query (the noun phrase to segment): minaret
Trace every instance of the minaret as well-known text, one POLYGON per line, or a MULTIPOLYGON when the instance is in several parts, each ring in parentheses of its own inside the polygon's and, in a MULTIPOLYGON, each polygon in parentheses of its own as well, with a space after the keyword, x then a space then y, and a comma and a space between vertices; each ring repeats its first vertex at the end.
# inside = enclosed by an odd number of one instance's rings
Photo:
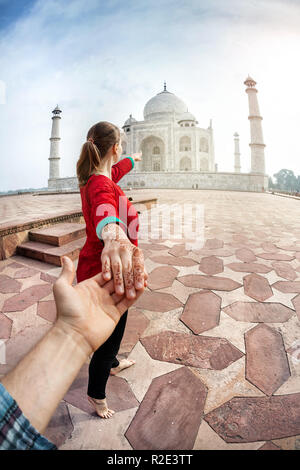
POLYGON ((236 173, 240 173, 241 168, 240 163, 240 158, 239 139, 239 134, 236 132, 235 131, 234 138, 234 170, 236 173))
POLYGON ((50 140, 50 146, 49 169, 49 179, 60 178, 59 165, 60 158, 59 153, 59 145, 60 141, 59 130, 60 118, 61 120, 60 113, 62 112, 57 105, 55 109, 51 112, 53 113, 52 120, 52 128, 50 140))
POLYGON ((249 144, 251 148, 251 173, 265 174, 265 161, 264 152, 265 144, 263 143, 262 122, 261 124, 262 118, 260 115, 257 97, 257 90, 255 87, 256 83, 249 75, 244 83, 247 87, 245 91, 248 94, 249 108, 250 131, 251 137, 251 143, 249 144))
POLYGON ((213 172, 217 172, 217 164, 215 164, 214 144, 214 140, 212 123, 212 119, 210 119, 210 123, 208 129, 210 133, 209 138, 209 171, 213 172))

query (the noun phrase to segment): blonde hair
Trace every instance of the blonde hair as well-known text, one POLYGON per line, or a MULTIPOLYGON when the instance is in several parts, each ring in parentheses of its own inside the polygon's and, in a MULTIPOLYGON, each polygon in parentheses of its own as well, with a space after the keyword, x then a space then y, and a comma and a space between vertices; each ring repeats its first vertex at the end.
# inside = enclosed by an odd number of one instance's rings
POLYGON ((92 126, 87 133, 87 141, 83 144, 79 158, 76 165, 78 182, 80 187, 84 186, 87 182, 93 171, 98 168, 101 161, 106 155, 109 149, 114 145, 120 141, 120 131, 118 127, 109 122, 101 121, 92 126))

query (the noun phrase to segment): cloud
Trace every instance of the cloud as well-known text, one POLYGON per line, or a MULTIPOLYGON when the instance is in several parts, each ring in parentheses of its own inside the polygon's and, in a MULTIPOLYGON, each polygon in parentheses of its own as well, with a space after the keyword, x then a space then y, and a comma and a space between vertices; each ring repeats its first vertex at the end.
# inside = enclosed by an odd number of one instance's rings
POLYGON ((0 106, 0 190, 47 185, 51 112, 58 103, 63 111, 61 123, 61 176, 74 176, 77 157, 89 127, 99 120, 109 120, 121 126, 131 112, 136 119, 143 120, 143 107, 150 98, 163 89, 163 81, 167 80, 167 88, 186 102, 189 109, 197 117, 200 127, 207 127, 213 117, 216 159, 220 170, 233 171, 233 133, 239 131, 241 143, 242 171, 248 171, 250 166, 248 107, 243 82, 249 72, 258 82, 259 98, 265 136, 267 171, 271 174, 287 166, 300 174, 298 132, 299 112, 294 103, 299 101, 298 81, 299 69, 297 56, 300 36, 298 29, 300 9, 297 1, 223 1, 213 0, 209 2, 168 0, 157 1, 151 0, 106 1, 92 0, 87 1, 39 0, 0 34, 0 62, 1 78, 6 84, 6 103, 0 106), (15 162, 14 168, 7 162, 15 162))

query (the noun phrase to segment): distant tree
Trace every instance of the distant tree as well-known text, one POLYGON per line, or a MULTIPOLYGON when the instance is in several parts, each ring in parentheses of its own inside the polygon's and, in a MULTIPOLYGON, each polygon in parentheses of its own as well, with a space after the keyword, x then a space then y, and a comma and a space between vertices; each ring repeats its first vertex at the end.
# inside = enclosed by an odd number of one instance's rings
POLYGON ((275 185, 274 184, 271 176, 269 176, 268 181, 268 188, 270 189, 274 189, 275 187, 275 185))
POLYGON ((297 189, 298 184, 298 180, 296 176, 294 174, 292 170, 285 169, 281 169, 281 170, 273 175, 276 179, 276 181, 278 189, 288 191, 296 191, 297 189))

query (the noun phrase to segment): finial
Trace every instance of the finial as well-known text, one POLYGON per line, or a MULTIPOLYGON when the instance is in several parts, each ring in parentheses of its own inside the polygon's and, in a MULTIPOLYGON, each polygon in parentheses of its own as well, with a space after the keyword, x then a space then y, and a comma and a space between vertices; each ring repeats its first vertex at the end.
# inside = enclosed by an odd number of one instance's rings
POLYGON ((54 114, 60 114, 62 112, 57 104, 56 108, 51 112, 54 114))
POLYGON ((166 81, 164 81, 164 91, 168 91, 166 89, 166 81))
POLYGON ((252 88, 255 87, 256 83, 254 79, 250 77, 249 73, 248 76, 244 82, 244 84, 248 87, 252 88))

